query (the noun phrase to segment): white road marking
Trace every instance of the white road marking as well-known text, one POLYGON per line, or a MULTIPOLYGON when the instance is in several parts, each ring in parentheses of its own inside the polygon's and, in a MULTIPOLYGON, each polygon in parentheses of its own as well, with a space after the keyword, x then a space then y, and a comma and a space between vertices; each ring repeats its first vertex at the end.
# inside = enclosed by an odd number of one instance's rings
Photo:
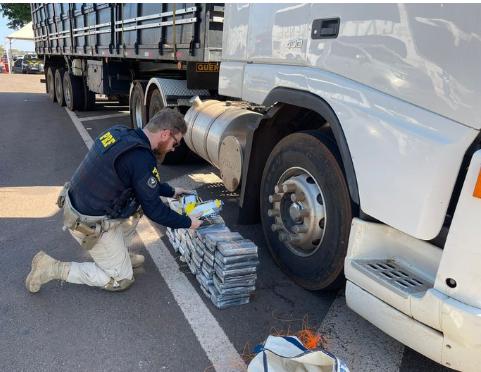
MULTIPOLYGON (((129 113, 120 113, 118 114, 104 115, 88 117, 80 118, 76 118, 81 122, 95 120, 100 120, 105 119, 118 117, 122 117, 129 116, 129 113)), ((67 111, 69 111, 68 109, 67 111)))
POLYGON ((66 108, 65 109, 66 111, 70 117, 77 129, 88 149, 90 150, 94 142, 91 137, 77 117, 74 112, 71 111, 66 108))
MULTIPOLYGON (((247 367, 242 359, 215 318, 210 312, 199 295, 183 273, 178 270, 178 265, 147 218, 141 219, 137 228, 137 232, 165 281, 211 363, 215 371, 222 372, 237 372, 246 371, 247 367)), ((202 170, 191 177, 185 176, 169 181, 170 185, 177 185, 192 189, 199 187, 207 182, 213 183, 219 182, 219 178, 210 172, 203 173, 202 170)), ((75 114, 67 109, 69 114, 89 150, 94 142, 75 114)))
POLYGON ((331 306, 319 329, 320 334, 325 338, 328 345, 328 349, 340 359, 344 361, 351 372, 398 372, 401 365, 404 349, 403 345, 372 325, 360 316, 347 307, 343 290, 338 296, 331 306))

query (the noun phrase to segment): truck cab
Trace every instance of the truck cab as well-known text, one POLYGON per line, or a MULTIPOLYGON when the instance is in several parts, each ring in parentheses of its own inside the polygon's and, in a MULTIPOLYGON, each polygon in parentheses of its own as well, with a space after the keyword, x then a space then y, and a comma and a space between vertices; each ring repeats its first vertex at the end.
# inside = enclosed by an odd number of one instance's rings
POLYGON ((239 193, 239 223, 262 223, 269 251, 279 267, 299 285, 310 290, 328 290, 345 285, 347 305, 394 338, 442 365, 465 372, 479 371, 481 295, 475 284, 481 280, 477 221, 481 218, 481 176, 480 125, 481 73, 476 62, 481 60, 481 6, 477 4, 181 4, 141 4, 33 3, 32 8, 37 53, 43 58, 50 99, 73 110, 91 110, 97 92, 128 100, 133 128, 141 128, 163 107, 173 107, 185 114, 188 129, 174 161, 185 161, 190 150, 217 168, 227 190, 239 193))

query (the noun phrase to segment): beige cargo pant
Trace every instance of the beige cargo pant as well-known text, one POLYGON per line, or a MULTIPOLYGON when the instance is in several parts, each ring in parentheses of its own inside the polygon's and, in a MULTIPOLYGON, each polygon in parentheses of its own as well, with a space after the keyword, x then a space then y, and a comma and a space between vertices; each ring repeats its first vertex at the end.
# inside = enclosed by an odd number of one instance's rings
MULTIPOLYGON (((121 220, 109 220, 113 222, 107 231, 102 231, 99 239, 92 248, 87 251, 95 262, 86 262, 82 263, 72 262, 69 274, 68 273, 67 282, 72 283, 100 287, 106 286, 109 282, 112 283, 111 279, 118 282, 125 279, 129 280, 133 280, 133 272, 129 252, 129 248, 132 243, 132 237, 134 233, 141 216, 137 213, 127 219, 121 220)), ((67 194, 65 201, 65 208, 72 208, 80 217, 80 221, 89 224, 104 218, 83 215, 73 209, 67 194)), ((73 230, 69 228, 69 231, 75 240, 81 245, 86 235, 81 232, 73 230)))

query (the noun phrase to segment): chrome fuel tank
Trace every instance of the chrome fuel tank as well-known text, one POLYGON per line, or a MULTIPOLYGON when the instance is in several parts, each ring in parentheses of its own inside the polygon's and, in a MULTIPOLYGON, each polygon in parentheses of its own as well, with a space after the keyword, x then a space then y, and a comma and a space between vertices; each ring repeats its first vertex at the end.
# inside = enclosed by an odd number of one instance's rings
POLYGON ((203 102, 199 100, 193 100, 193 105, 185 115, 188 129, 184 139, 189 148, 202 158, 209 162, 220 170, 222 179, 228 191, 235 191, 240 184, 242 176, 242 170, 246 137, 246 129, 249 124, 257 121, 263 115, 247 110, 245 103, 225 102, 214 100, 210 100, 203 102))

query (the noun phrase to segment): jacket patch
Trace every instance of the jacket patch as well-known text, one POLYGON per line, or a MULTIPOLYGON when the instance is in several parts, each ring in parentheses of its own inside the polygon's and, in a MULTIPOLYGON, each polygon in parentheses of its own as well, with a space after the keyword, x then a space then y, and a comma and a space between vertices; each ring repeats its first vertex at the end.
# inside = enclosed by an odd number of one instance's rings
POLYGON ((151 173, 147 173, 140 181, 138 184, 139 188, 139 191, 149 198, 158 193, 159 183, 155 176, 154 177, 151 173))
POLYGON ((149 187, 154 189, 155 188, 157 184, 157 179, 153 176, 148 179, 147 184, 149 187))

